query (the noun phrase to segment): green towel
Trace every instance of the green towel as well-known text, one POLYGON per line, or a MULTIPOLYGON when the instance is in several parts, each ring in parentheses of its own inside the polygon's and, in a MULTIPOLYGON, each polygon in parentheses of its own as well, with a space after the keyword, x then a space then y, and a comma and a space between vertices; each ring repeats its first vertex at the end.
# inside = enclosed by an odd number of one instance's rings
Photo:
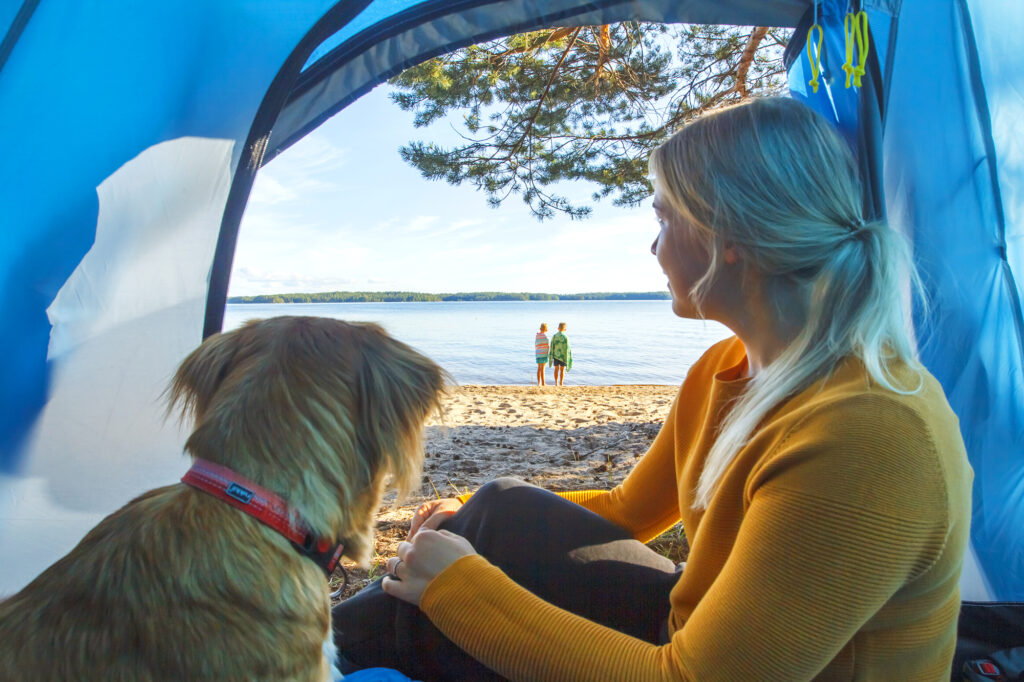
POLYGON ((572 369, 572 353, 569 341, 566 334, 560 331, 555 333, 550 342, 550 355, 553 360, 557 360, 564 363, 567 371, 572 369))

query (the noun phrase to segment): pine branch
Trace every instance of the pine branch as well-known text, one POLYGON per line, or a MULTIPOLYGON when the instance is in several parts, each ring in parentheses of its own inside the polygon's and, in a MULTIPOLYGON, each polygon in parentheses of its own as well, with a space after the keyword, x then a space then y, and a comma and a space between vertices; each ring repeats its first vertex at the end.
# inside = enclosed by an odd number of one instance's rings
MULTIPOLYGON (((555 42, 573 33, 574 29, 572 27, 555 29, 551 31, 545 37, 534 44, 525 45, 521 47, 502 50, 501 52, 494 52, 488 53, 488 58, 495 62, 505 62, 511 57, 517 55, 535 51, 543 47, 547 44, 555 42)), ((577 33, 579 29, 575 29, 577 33)))
POLYGON ((458 136, 456 146, 447 149, 423 141, 401 147, 402 157, 428 178, 458 184, 467 181, 486 193, 490 204, 495 207, 516 193, 542 219, 560 211, 579 218, 590 210, 542 189, 555 182, 583 180, 598 185, 594 200, 612 195, 616 205, 633 205, 650 194, 645 162, 650 150, 688 120, 712 108, 777 88, 782 74, 781 49, 788 32, 778 29, 705 26, 670 27, 654 24, 628 23, 572 28, 555 28, 512 36, 463 49, 410 68, 392 81, 397 89, 391 98, 404 110, 414 112, 416 126, 425 126, 458 111, 462 119, 448 119, 458 136))
POLYGON ((552 71, 545 88, 537 103, 536 107, 533 113, 526 123, 526 127, 522 135, 516 143, 506 159, 506 161, 511 161, 520 148, 522 144, 529 135, 546 98, 549 91, 562 64, 572 48, 582 28, 581 26, 573 32, 571 38, 561 56, 552 71))

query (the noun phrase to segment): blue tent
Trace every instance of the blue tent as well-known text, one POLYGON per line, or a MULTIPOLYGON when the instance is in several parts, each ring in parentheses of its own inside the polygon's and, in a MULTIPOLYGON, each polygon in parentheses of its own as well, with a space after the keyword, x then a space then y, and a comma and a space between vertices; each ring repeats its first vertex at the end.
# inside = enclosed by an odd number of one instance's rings
POLYGON ((125 0, 8 0, 0 5, 0 191, 4 216, 0 268, 6 298, 0 309, 0 383, 0 594, 16 590, 70 548, 98 520, 143 490, 176 480, 183 469, 181 430, 164 422, 161 394, 174 367, 205 335, 220 329, 238 226, 255 174, 263 164, 388 77, 421 60, 482 40, 539 27, 634 20, 797 26, 790 56, 792 92, 830 116, 857 149, 866 182, 866 206, 909 234, 935 308, 916 322, 924 360, 943 385, 958 416, 975 473, 972 549, 962 580, 965 599, 1024 601, 1024 332, 1020 278, 1024 264, 1024 102, 1024 6, 1017 0, 860 0, 870 19, 873 50, 862 88, 843 88, 843 20, 849 1, 843 0, 667 0, 180 0, 171 4, 125 0), (825 28, 822 87, 811 92, 803 39, 814 18, 825 28))

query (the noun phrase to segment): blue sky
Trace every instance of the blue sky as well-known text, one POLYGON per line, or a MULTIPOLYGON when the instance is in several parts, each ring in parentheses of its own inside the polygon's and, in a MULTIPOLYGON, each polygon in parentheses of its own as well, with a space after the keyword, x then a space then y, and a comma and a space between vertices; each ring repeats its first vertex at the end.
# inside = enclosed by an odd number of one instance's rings
MULTIPOLYGON (((259 172, 241 225, 229 295, 346 290, 404 290, 436 293, 462 291, 521 291, 563 293, 594 291, 664 291, 667 282, 649 249, 657 230, 649 200, 637 209, 614 208, 608 200, 597 204, 591 218, 579 222, 557 217, 538 223, 518 197, 510 197, 498 210, 488 207, 485 195, 467 186, 453 187, 442 181, 427 181, 399 158, 398 147, 412 139, 451 140, 451 124, 442 121, 427 129, 413 129, 412 116, 389 101, 385 84, 356 102, 268 164, 259 172)), ((587 197, 592 189, 583 185, 561 189, 576 197, 587 197)))

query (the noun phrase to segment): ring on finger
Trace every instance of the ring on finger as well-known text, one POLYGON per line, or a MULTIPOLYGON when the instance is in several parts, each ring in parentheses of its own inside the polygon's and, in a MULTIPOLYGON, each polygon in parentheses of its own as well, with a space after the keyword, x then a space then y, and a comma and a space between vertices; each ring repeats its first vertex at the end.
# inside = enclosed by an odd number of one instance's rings
POLYGON ((392 569, 389 574, 392 579, 397 581, 401 581, 401 578, 397 574, 398 567, 403 563, 402 559, 398 558, 392 569))

